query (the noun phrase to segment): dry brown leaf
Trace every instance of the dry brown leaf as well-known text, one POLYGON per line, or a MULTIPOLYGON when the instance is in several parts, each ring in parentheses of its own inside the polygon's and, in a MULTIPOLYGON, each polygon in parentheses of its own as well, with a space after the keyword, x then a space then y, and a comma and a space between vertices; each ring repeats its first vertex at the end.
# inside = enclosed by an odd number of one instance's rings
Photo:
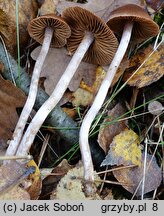
MULTIPOLYGON (((94 98, 100 86, 102 81, 104 78, 106 73, 101 66, 98 66, 95 72, 96 73, 96 77, 94 82, 92 86, 88 86, 83 80, 80 82, 80 88, 78 88, 75 92, 71 93, 69 92, 65 93, 65 94, 60 102, 60 105, 62 105, 67 102, 69 101, 70 102, 76 107, 81 105, 82 106, 87 106, 91 105, 94 98)), ((88 78, 89 80, 89 75, 88 78)))
MULTIPOLYGON (((65 48, 59 48, 61 49, 54 48, 50 48, 47 56, 42 69, 41 76, 46 78, 45 83, 44 81, 45 91, 49 94, 51 94, 53 90, 60 78, 62 74, 65 70, 71 58, 71 57, 67 55, 67 52, 65 48)), ((83 79, 86 84, 90 86, 92 85, 95 79, 95 75, 96 67, 95 65, 84 62, 81 62, 79 67, 78 68, 69 85, 69 90, 74 92, 79 86, 81 80, 83 79)), ((40 51, 40 46, 31 52, 31 56, 35 61, 40 51)))
POLYGON ((57 6, 57 10, 61 15, 63 11, 64 10, 69 7, 79 6, 86 9, 91 11, 97 15, 97 16, 101 17, 105 20, 108 20, 109 15, 112 10, 116 9, 116 8, 125 4, 132 3, 137 4, 141 6, 143 5, 143 1, 141 0, 123 0, 125 1, 117 0, 104 0, 100 2, 99 0, 91 0, 84 4, 83 4, 72 2, 67 1, 63 0, 59 0, 59 4, 57 6))
POLYGON ((125 107, 120 103, 117 103, 113 109, 108 111, 108 115, 103 122, 100 128, 100 130, 98 136, 98 142, 100 146, 104 151, 106 153, 108 152, 110 145, 111 144, 114 137, 120 133, 126 128, 127 128, 127 121, 119 121, 116 119, 123 115, 126 111, 125 107))
POLYGON ((25 171, 25 167, 18 165, 18 163, 13 162, 6 165, 2 165, 0 168, 0 200, 8 199, 9 200, 17 200, 15 199, 22 200, 29 200, 30 198, 30 197, 27 191, 26 192, 23 188, 19 187, 19 184, 22 182, 19 182, 19 177, 21 178, 25 171))
POLYGON ((18 116, 16 110, 16 108, 23 107, 26 98, 24 94, 20 89, 16 87, 9 81, 3 79, 1 75, 0 78, 0 120, 1 118, 0 125, 0 140, 1 140, 6 143, 8 139, 12 138, 12 134, 18 120, 18 116))
MULTIPOLYGON (((130 184, 134 186, 128 186, 122 185, 124 188, 133 194, 137 188, 141 180, 142 180, 144 168, 144 152, 142 155, 142 160, 141 166, 134 168, 120 169, 122 170, 113 171, 113 173, 115 177, 119 182, 124 182, 130 184)), ((162 171, 161 169, 158 165, 154 156, 152 160, 152 155, 148 154, 147 153, 146 164, 147 169, 146 171, 145 182, 144 193, 147 193, 154 190, 159 187, 160 184, 162 179, 162 171)), ((139 196, 143 193, 141 193, 142 189, 142 185, 141 183, 137 191, 136 195, 139 196)))
MULTIPOLYGON (((50 194, 52 191, 53 190, 57 187, 57 185, 62 177, 71 169, 74 167, 72 166, 68 163, 66 159, 63 159, 60 164, 53 169, 52 173, 47 176, 43 181, 43 188, 41 196, 42 198, 42 195, 45 200, 45 194, 50 194)), ((53 195, 52 196, 53 198, 53 195)))
POLYGON ((153 50, 153 48, 151 45, 145 49, 140 51, 130 59, 129 67, 125 70, 124 82, 125 81, 127 81, 138 67, 143 63, 145 59, 147 59, 145 63, 137 72, 128 82, 129 85, 132 86, 136 86, 137 88, 141 88, 147 86, 160 79, 164 74, 164 66, 163 62, 164 48, 164 43, 162 43, 154 53, 148 58, 148 57, 153 50))
POLYGON ((43 2, 39 10, 39 14, 40 16, 43 15, 52 13, 56 13, 56 7, 59 1, 60 0, 47 0, 43 2))
POLYGON ((139 146, 140 141, 139 137, 135 132, 131 130, 126 129, 119 134, 115 136, 110 146, 110 148, 106 157, 103 161, 101 165, 103 166, 108 165, 140 165, 141 163, 141 150, 139 146))
MULTIPOLYGON (((30 20, 36 17, 38 8, 36 0, 31 1, 27 0, 23 0, 25 1, 19 1, 19 14, 18 12, 19 20, 19 30, 20 42, 20 46, 24 51, 25 46, 28 44, 29 36, 27 30, 27 26, 30 20)), ((6 23, 10 23, 9 31, 6 33, 8 34, 7 36, 8 40, 5 40, 5 43, 12 55, 16 56, 17 45, 16 34, 16 1, 10 0, 0 0, 0 9, 4 11, 7 14, 6 23)))

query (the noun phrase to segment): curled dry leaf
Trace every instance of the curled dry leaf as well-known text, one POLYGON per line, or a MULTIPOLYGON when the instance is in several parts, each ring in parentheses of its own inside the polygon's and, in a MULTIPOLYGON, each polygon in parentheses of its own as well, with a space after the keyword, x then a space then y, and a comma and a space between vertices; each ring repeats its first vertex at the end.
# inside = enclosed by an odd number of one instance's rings
MULTIPOLYGON (((24 51, 24 49, 28 42, 29 38, 29 36, 27 30, 27 26, 30 20, 36 17, 38 8, 37 1, 35 0, 32 1, 26 0, 22 1, 19 1, 19 11, 18 15, 19 21, 19 28, 20 42, 20 46, 24 51)), ((7 16, 6 19, 6 23, 10 24, 9 25, 6 30, 6 34, 5 36, 9 39, 4 41, 6 42, 5 43, 12 55, 16 56, 16 50, 17 45, 16 34, 16 1, 10 0, 0 0, 0 9, 4 12, 5 12, 7 16), (7 29, 8 30, 10 31, 7 32, 7 29)))
MULTIPOLYGON (((60 78, 62 74, 65 70, 71 58, 67 53, 66 49, 64 48, 56 49, 58 48, 50 48, 47 56, 42 69, 41 76, 46 78, 45 82, 44 80, 45 91, 49 94, 51 94, 53 90, 60 78)), ((86 84, 90 86, 92 85, 95 79, 95 74, 96 66, 82 61, 76 72, 72 80, 69 85, 69 90, 74 92, 79 86, 81 80, 83 79, 86 84)), ((40 46, 33 50, 32 54, 31 52, 31 56, 35 61, 40 51, 40 46)))
POLYGON ((140 51, 130 59, 129 67, 125 70, 124 82, 125 81, 127 81, 139 66, 146 60, 145 64, 143 64, 143 65, 137 72, 128 82, 129 85, 131 86, 135 86, 139 88, 141 88, 147 86, 160 79, 164 74, 163 54, 164 47, 164 43, 162 43, 154 53, 149 57, 149 55, 153 52, 153 48, 154 47, 150 46, 145 49, 140 51))
POLYGON ((19 187, 19 184, 22 182, 18 180, 20 180, 25 171, 25 167, 18 165, 18 163, 13 162, 6 165, 2 165, 0 168, 0 200, 17 200, 15 199, 22 200, 29 200, 30 198, 30 196, 27 191, 26 192, 23 188, 19 187))
MULTIPOLYGON (((124 188, 128 191, 133 194, 136 190, 137 188, 137 192, 136 195, 139 196, 142 194, 142 183, 141 181, 143 177, 144 167, 144 153, 142 153, 141 164, 140 166, 134 168, 117 170, 118 171, 113 171, 113 173, 116 179, 120 182, 125 182, 130 184, 128 185, 134 185, 132 186, 127 186, 123 185, 124 188)), ((162 171, 161 169, 158 165, 154 156, 152 159, 152 155, 148 154, 147 153, 146 164, 146 171, 144 189, 144 194, 145 194, 158 188, 160 185, 162 178, 162 171)))
POLYGON ((16 111, 16 107, 17 108, 23 107, 26 98, 24 94, 20 89, 16 87, 9 81, 3 79, 1 75, 0 77, 0 120, 1 118, 0 125, 0 140, 2 140, 6 143, 8 139, 11 139, 13 131, 15 127, 18 120, 18 115, 16 111))
POLYGON ((110 146, 110 148, 106 157, 103 161, 101 165, 101 166, 108 165, 141 165, 141 158, 142 154, 139 145, 140 142, 139 137, 135 132, 131 130, 126 129, 119 134, 115 136, 110 146))
POLYGON ((125 107, 120 103, 117 103, 113 109, 109 111, 108 110, 108 115, 105 119, 100 127, 100 129, 98 137, 98 142, 100 146, 104 151, 106 153, 107 153, 110 147, 110 143, 111 144, 114 137, 120 133, 126 128, 127 128, 127 121, 121 121, 117 120, 120 116, 124 115, 126 111, 125 107))

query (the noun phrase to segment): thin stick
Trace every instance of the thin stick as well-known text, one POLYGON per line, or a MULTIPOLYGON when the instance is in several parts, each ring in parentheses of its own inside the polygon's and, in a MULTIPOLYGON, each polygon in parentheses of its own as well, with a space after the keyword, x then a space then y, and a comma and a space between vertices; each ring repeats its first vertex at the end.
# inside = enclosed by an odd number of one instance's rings
POLYGON ((14 156, 0 156, 0 160, 22 160, 23 159, 28 160, 32 160, 33 158, 33 156, 32 155, 20 156, 12 155, 14 156))

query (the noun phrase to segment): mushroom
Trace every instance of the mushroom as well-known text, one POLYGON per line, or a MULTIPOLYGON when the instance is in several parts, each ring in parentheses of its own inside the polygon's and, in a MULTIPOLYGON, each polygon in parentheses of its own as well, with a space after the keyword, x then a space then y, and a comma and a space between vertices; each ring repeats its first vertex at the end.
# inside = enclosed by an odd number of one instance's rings
POLYGON ((140 42, 150 37, 152 37, 158 34, 159 28, 158 26, 141 7, 133 4, 129 4, 118 8, 111 13, 109 20, 107 24, 114 32, 118 34, 122 34, 122 37, 119 46, 115 55, 109 67, 106 75, 101 85, 97 94, 91 107, 85 116, 82 123, 80 130, 79 140, 80 146, 88 146, 89 129, 94 119, 101 108, 104 101, 106 97, 108 90, 111 85, 112 81, 119 66, 127 49, 130 39, 131 38, 140 42), (131 36, 132 33, 132 38, 131 36))
POLYGON ((28 26, 28 31, 30 36, 42 45, 42 47, 39 55, 36 61, 32 76, 31 81, 29 92, 27 99, 16 126, 15 130, 13 134, 13 138, 10 142, 8 148, 6 152, 6 155, 14 155, 16 152, 19 144, 22 138, 23 133, 26 123, 34 105, 37 93, 38 85, 39 78, 43 64, 49 49, 50 45, 53 47, 61 47, 65 45, 66 43, 66 39, 70 36, 71 32, 71 31, 68 25, 63 19, 59 17, 54 14, 47 14, 49 15, 44 15, 36 18, 31 21, 28 26))
MULTIPOLYGON (((75 52, 72 58, 65 71, 61 77, 54 90, 50 96, 47 100, 38 111, 32 120, 28 127, 20 145, 17 152, 17 155, 22 155, 27 154, 31 146, 36 134, 46 118, 51 111, 59 101, 62 97, 64 93, 67 88, 69 83, 77 69, 83 57, 85 61, 92 62, 96 64, 109 64, 111 61, 116 51, 118 43, 116 38, 112 32, 106 24, 106 23, 89 11, 85 9, 78 7, 70 7, 64 11, 62 16, 71 27, 71 36, 68 40, 68 48, 71 53, 75 52)), ((82 157, 84 165, 85 175, 85 180, 93 180, 93 167, 90 152, 89 146, 81 146, 82 157)))

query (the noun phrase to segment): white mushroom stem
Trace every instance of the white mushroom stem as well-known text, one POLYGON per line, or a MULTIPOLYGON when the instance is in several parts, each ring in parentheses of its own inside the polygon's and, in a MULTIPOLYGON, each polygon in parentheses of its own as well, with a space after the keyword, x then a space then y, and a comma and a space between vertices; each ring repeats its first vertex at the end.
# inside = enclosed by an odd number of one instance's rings
MULTIPOLYGON (((121 62, 127 49, 130 39, 133 26, 133 23, 127 23, 125 26, 119 46, 111 63, 107 72, 106 76, 103 81, 91 107, 85 116, 82 123, 80 130, 79 138, 79 142, 81 149, 82 152, 88 152, 89 146, 89 142, 88 140, 90 127, 94 119, 98 113, 102 106, 106 97, 108 90, 111 85, 112 81, 121 62)), ((87 180, 91 175, 90 172, 91 172, 90 167, 88 162, 85 172, 87 180)), ((83 155, 84 157, 83 161, 87 156, 83 155)))
POLYGON ((10 142, 6 152, 6 156, 15 155, 16 152, 20 142, 21 141, 25 126, 29 117, 35 102, 37 93, 38 85, 38 83, 41 71, 43 64, 48 52, 53 34, 53 29, 47 27, 45 31, 45 35, 41 50, 39 55, 36 61, 32 76, 31 81, 29 92, 27 99, 20 116, 16 126, 13 134, 13 138, 10 142))
MULTIPOLYGON (((80 63, 84 55, 93 41, 94 39, 93 34, 88 32, 87 32, 84 37, 81 43, 77 49, 66 69, 62 76, 61 77, 54 90, 50 96, 39 109, 29 125, 24 135, 17 151, 17 155, 21 156, 22 155, 27 155, 36 135, 38 131, 47 117, 48 115, 57 104, 59 102, 68 86, 80 63)), ((89 165, 88 164, 88 155, 84 160, 84 167, 89 165)), ((84 155, 89 154, 82 150, 82 155, 84 155)), ((93 166, 91 162, 91 155, 89 159, 90 161, 90 165, 93 166)))

